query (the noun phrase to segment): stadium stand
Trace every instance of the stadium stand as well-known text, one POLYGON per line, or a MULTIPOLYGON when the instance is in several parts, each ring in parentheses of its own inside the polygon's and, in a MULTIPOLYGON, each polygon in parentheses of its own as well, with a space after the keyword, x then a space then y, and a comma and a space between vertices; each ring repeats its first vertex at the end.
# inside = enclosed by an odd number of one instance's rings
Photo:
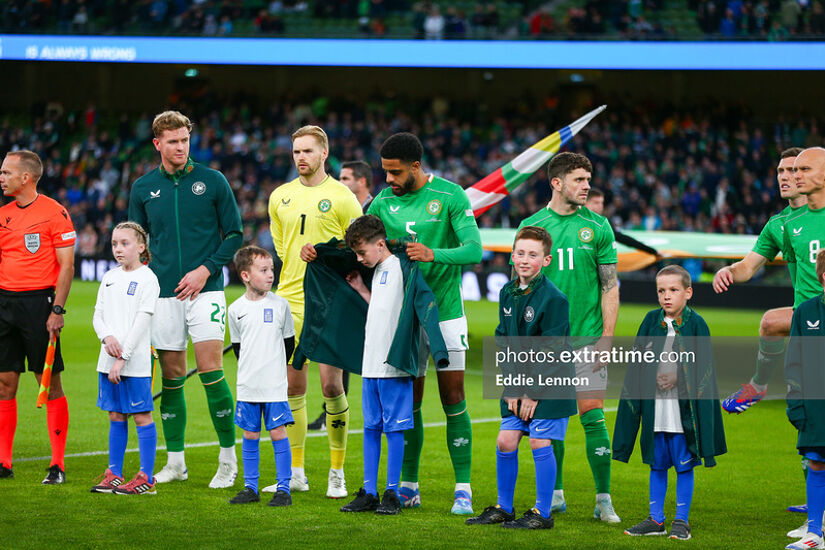
MULTIPOLYGON (((646 111, 618 106, 587 127, 568 149, 584 152, 595 162, 594 183, 607 193, 607 213, 616 228, 758 234, 767 218, 784 207, 775 187, 776 153, 789 145, 809 146, 823 143, 815 121, 788 119, 764 126, 729 106, 713 111, 678 112, 646 106, 646 111)), ((528 110, 490 120, 486 124, 459 112, 442 111, 437 102, 404 102, 403 110, 394 99, 373 97, 331 109, 321 97, 312 103, 279 103, 263 111, 216 96, 195 106, 181 105, 197 122, 191 149, 192 158, 223 171, 235 190, 244 220, 245 240, 272 249, 266 207, 269 194, 276 186, 295 177, 291 156, 290 130, 307 122, 320 123, 330 135, 330 171, 337 175, 341 161, 364 158, 375 168, 373 195, 384 183, 377 152, 382 139, 400 127, 419 134, 429 155, 424 161, 431 170, 468 187, 556 128, 550 124, 537 123, 528 110)), ((148 112, 139 116, 100 114, 93 105, 81 112, 65 111, 59 104, 49 104, 28 120, 0 117, 0 153, 19 148, 32 148, 46 160, 41 188, 69 208, 78 230, 78 252, 90 255, 107 251, 111 227, 126 219, 128 191, 135 178, 156 166, 148 112)), ((550 198, 548 184, 541 170, 510 197, 479 218, 481 227, 514 226, 550 198)))
POLYGON ((620 40, 819 40, 825 32, 825 11, 821 0, 586 0, 537 0, 472 2, 468 0, 415 1, 405 0, 137 0, 7 0, 0 8, 0 31, 14 33, 234 36, 320 37, 335 38, 482 39, 511 39, 555 40, 574 39, 620 40))

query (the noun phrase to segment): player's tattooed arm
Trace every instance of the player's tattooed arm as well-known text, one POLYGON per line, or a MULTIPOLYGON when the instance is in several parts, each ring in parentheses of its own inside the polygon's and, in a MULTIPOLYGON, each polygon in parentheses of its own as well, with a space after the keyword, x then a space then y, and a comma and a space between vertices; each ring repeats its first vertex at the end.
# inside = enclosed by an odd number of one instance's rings
POLYGON ((619 290, 617 276, 617 264, 602 264, 598 266, 598 272, 601 290, 601 310, 603 326, 602 331, 602 337, 596 345, 597 349, 601 351, 609 348, 615 329, 618 316, 619 302, 619 290))
POLYGON ((617 276, 617 264, 602 264, 598 265, 598 274, 600 282, 601 291, 603 294, 607 292, 618 285, 617 276))

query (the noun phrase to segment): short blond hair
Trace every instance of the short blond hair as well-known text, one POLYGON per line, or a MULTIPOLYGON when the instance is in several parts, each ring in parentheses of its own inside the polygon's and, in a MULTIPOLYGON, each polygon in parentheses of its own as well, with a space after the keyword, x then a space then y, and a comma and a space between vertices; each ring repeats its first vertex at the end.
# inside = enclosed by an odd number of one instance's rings
POLYGON ((7 152, 7 157, 14 157, 18 158, 21 172, 29 173, 32 177, 35 183, 37 183, 42 175, 43 171, 43 165, 39 155, 29 150, 20 150, 16 151, 7 152))
POLYGON ((293 142, 298 138, 305 136, 311 136, 315 137, 325 150, 329 150, 329 144, 327 135, 323 129, 317 126, 312 125, 308 125, 300 128, 292 134, 292 140, 293 142))
POLYGON ((189 118, 178 111, 169 110, 156 115, 153 121, 152 128, 155 138, 160 138, 165 131, 174 131, 184 127, 191 132, 193 125, 189 118))

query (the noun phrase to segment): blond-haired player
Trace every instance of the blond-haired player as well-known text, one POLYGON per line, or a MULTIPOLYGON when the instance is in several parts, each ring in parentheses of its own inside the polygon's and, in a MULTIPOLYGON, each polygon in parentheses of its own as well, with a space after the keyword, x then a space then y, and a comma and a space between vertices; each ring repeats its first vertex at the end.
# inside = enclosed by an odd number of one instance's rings
MULTIPOLYGON (((299 177, 277 188, 270 196, 269 207, 271 230, 276 251, 283 264, 276 294, 286 299, 289 303, 295 325, 296 347, 303 327, 304 309, 303 280, 307 262, 316 259, 313 244, 336 238, 342 239, 351 221, 363 213, 354 194, 345 186, 327 174, 324 165, 328 155, 328 137, 319 126, 303 126, 292 135, 294 160, 299 177)), ((347 494, 343 470, 349 421, 349 408, 342 381, 342 370, 329 365, 320 364, 319 369, 327 416, 326 423, 329 441, 331 466, 329 474, 327 496, 331 498, 345 498, 347 494)), ((306 370, 296 370, 290 365, 288 369, 288 399, 295 423, 287 429, 291 447, 293 472, 290 486, 292 491, 309 491, 308 482, 304 470, 304 451, 307 429, 306 393, 307 383, 306 370)))

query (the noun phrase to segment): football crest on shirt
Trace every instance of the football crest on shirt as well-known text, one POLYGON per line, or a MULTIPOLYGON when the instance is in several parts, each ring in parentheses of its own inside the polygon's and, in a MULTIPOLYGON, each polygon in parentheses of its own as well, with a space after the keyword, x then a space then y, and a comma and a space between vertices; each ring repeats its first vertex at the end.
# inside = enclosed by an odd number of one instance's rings
POLYGON ((318 210, 326 214, 332 206, 332 201, 328 199, 321 199, 318 203, 318 210))
POLYGON ((525 322, 530 322, 534 319, 535 315, 534 308, 533 310, 532 306, 527 306, 525 309, 524 314, 524 318, 525 322))
POLYGON ((273 309, 271 308, 265 308, 263 314, 264 312, 264 323, 273 323, 274 314, 273 313, 273 309))
POLYGON ((594 234, 593 230, 588 227, 584 227, 579 230, 578 235, 582 242, 587 243, 593 240, 594 234))
POLYGON ((127 293, 127 295, 131 295, 131 296, 135 295, 138 284, 136 281, 131 281, 128 288, 127 293))
POLYGON ((193 194, 198 195, 202 195, 206 190, 206 186, 204 182, 198 181, 193 184, 192 189, 193 194))
POLYGON ((434 199, 427 204, 426 208, 427 212, 431 214, 431 215, 435 215, 439 213, 442 207, 441 201, 434 199))
POLYGON ((41 243, 40 233, 32 233, 30 234, 25 234, 24 237, 25 247, 30 253, 35 254, 39 250, 41 243))

